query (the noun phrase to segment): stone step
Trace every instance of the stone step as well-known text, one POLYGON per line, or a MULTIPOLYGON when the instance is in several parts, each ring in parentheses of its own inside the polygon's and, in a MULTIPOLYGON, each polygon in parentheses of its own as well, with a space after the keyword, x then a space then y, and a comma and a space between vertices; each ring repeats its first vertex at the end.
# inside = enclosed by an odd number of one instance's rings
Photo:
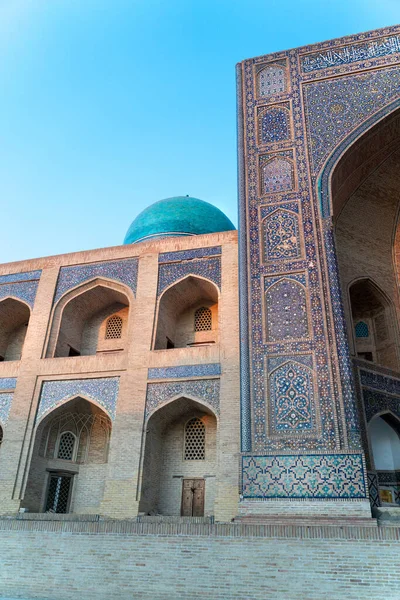
POLYGON ((242 515, 237 517, 232 521, 236 523, 259 525, 270 525, 298 526, 323 527, 327 526, 340 527, 352 527, 356 526, 367 527, 377 527, 377 520, 373 518, 351 517, 347 518, 339 517, 312 517, 293 515, 295 516, 257 515, 242 515))
POLYGON ((10 517, 18 520, 33 521, 68 521, 91 522, 96 522, 100 520, 100 515, 96 514, 82 514, 68 513, 64 514, 58 513, 37 513, 26 512, 22 513, 19 513, 10 517))

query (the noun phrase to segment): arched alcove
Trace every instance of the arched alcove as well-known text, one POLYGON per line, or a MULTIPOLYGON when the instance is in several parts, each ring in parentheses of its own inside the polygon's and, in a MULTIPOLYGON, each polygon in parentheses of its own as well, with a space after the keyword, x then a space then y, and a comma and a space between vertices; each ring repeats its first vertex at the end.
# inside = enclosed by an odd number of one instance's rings
MULTIPOLYGON (((399 360, 398 324, 400 308, 396 269, 394 259, 394 243, 399 211, 400 191, 400 111, 397 109, 359 136, 342 154, 331 174, 331 187, 330 210, 334 222, 337 255, 344 308, 349 336, 351 354, 396 370, 400 369, 399 360), (385 322, 389 333, 386 341, 378 341, 379 333, 385 330, 385 322), (357 333, 355 328, 361 321, 365 326, 358 325, 357 333)), ((327 216, 327 205, 322 205, 323 214, 327 216)), ((323 198, 326 193, 322 182, 323 198)))
POLYGON ((125 288, 120 285, 104 281, 99 281, 86 284, 68 293, 61 298, 54 310, 46 357, 61 357, 85 355, 91 355, 103 352, 120 351, 125 348, 129 314, 129 300, 125 288), (121 324, 118 330, 114 325, 112 333, 110 327, 110 317, 121 324))
POLYGON ((23 302, 14 298, 6 298, 0 302, 0 361, 5 361, 20 360, 30 317, 30 308, 23 302))
POLYGON ((59 512, 98 513, 102 498, 107 466, 109 444, 111 433, 111 419, 101 408, 84 398, 76 397, 47 414, 36 428, 34 443, 23 506, 34 512, 59 512))
POLYGON ((400 420, 390 412, 374 416, 368 426, 368 432, 369 442, 372 454, 374 467, 377 473, 380 500, 383 504, 388 503, 400 503, 399 475, 400 473, 400 420))
POLYGON ((139 511, 148 514, 195 516, 209 516, 214 514, 214 502, 216 487, 217 433, 217 419, 212 410, 200 402, 182 396, 163 406, 150 416, 145 426, 145 447, 142 470, 142 481, 139 511))
POLYGON ((158 308, 154 348, 156 350, 172 348, 180 348, 208 344, 215 344, 218 340, 218 289, 211 281, 194 276, 188 276, 167 289, 160 298, 158 308), (199 322, 206 319, 199 319, 201 310, 204 318, 208 310, 211 316, 211 327, 201 327, 199 322))

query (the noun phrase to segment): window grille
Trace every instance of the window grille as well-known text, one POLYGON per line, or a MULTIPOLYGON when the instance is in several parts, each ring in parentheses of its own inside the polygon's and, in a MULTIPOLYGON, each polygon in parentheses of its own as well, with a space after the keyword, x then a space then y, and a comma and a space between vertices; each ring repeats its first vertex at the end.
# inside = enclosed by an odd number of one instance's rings
POLYGON ((73 477, 54 474, 50 476, 47 499, 45 508, 45 512, 64 513, 64 515, 67 511, 72 479, 73 477))
POLYGON ((210 309, 205 307, 200 307, 195 312, 195 331, 208 331, 212 330, 212 314, 210 309))
POLYGON ((186 424, 185 433, 185 439, 184 460, 205 460, 205 424, 198 418, 193 418, 186 424))
POLYGON ((369 337, 369 329, 367 323, 361 321, 356 324, 355 329, 356 337, 359 338, 364 338, 369 337))
POLYGON ((76 438, 71 432, 64 432, 60 437, 57 458, 67 460, 72 460, 73 458, 75 442, 76 438))
POLYGON ((105 339, 120 339, 122 335, 122 326, 123 322, 121 316, 115 315, 110 317, 107 321, 106 328, 105 339))

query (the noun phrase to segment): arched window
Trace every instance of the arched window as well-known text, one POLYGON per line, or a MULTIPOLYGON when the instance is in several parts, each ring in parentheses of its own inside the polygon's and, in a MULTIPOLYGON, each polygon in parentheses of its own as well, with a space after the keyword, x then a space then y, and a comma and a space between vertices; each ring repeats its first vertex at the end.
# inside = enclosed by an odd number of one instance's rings
POLYGON ((73 460, 76 441, 76 436, 72 432, 68 431, 60 434, 57 456, 57 458, 67 460, 73 460))
POLYGON ((185 435, 184 458, 186 460, 205 460, 205 425, 200 419, 196 417, 187 422, 185 429, 185 435))
POLYGON ((107 321, 106 328, 105 339, 120 339, 122 335, 122 329, 123 321, 121 317, 117 315, 112 315, 107 321))
POLYGON ((200 307, 195 311, 194 318, 194 327, 196 332, 201 331, 212 331, 212 313, 210 309, 206 307, 200 307))

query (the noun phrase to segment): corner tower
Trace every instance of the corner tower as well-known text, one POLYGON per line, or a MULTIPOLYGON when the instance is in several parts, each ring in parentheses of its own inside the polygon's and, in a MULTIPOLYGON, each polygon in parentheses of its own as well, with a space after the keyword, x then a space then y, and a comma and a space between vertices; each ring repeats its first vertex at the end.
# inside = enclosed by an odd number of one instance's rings
MULTIPOLYGON (((380 30, 243 61, 237 66, 238 98, 240 239, 241 397, 241 459, 242 513, 272 513, 344 515, 369 515, 366 457, 369 444, 361 437, 358 411, 343 306, 335 243, 334 228, 339 206, 365 179, 365 175, 399 146, 398 108, 400 104, 400 26, 380 30), (376 126, 380 128, 364 147, 364 153, 353 152, 344 166, 342 157, 376 126)), ((369 460, 368 468, 373 476, 373 464, 369 460)))

